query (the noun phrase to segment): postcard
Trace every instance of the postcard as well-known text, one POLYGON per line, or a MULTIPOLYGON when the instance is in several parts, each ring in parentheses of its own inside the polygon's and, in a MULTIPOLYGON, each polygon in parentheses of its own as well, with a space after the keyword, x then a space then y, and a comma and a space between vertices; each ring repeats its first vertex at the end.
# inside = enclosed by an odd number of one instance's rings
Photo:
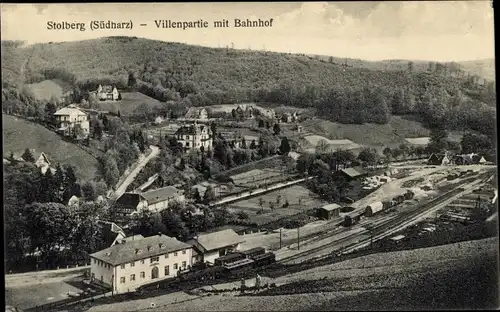
POLYGON ((1 52, 6 311, 250 311, 498 309, 498 195, 493 1, 358 1, 354 2, 130 3, 91 3, 1 4, 1 52))

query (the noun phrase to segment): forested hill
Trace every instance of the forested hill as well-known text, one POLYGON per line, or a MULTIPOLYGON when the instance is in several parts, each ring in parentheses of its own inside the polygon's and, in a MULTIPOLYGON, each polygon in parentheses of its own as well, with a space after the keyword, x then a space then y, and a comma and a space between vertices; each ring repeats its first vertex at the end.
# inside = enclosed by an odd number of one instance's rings
MULTIPOLYGON (((25 47, 2 43, 2 86, 4 99, 11 99, 18 90, 21 83, 34 83, 49 79, 59 79, 72 84, 84 91, 95 88, 98 83, 114 83, 120 88, 134 86, 144 93, 163 101, 179 102, 186 106, 197 106, 250 101, 278 103, 303 107, 316 107, 324 117, 344 123, 387 122, 391 113, 398 114, 416 113, 429 120, 439 123, 444 120, 455 126, 459 124, 471 128, 482 127, 484 117, 495 117, 492 108, 496 102, 493 83, 485 84, 476 76, 452 69, 442 64, 435 65, 428 72, 416 70, 411 61, 401 70, 372 69, 361 66, 347 65, 337 60, 293 54, 211 48, 129 37, 109 37, 99 39, 74 42, 41 44, 25 47)), ((30 94, 20 94, 23 102, 29 101, 30 94)))
MULTIPOLYGON (((481 59, 479 60, 441 63, 429 61, 424 61, 414 60, 410 62, 414 72, 433 72, 440 75, 440 72, 449 71, 448 74, 455 77, 460 76, 464 77, 468 76, 472 79, 481 80, 482 84, 495 81, 495 59, 481 59), (477 76, 474 78, 471 76, 477 76)), ((349 67, 354 67, 385 71, 399 71, 408 69, 409 61, 407 60, 394 60, 372 61, 367 61, 358 59, 340 58, 330 56, 318 55, 309 55, 310 57, 334 63, 344 64, 349 67)))

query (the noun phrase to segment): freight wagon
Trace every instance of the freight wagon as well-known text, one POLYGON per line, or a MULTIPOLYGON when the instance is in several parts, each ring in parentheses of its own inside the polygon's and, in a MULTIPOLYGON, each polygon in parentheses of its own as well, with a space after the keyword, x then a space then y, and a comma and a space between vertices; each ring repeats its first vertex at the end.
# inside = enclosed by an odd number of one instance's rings
POLYGON ((345 216, 344 219, 343 226, 348 227, 350 227, 358 223, 361 219, 361 217, 364 213, 364 211, 358 210, 359 211, 355 211, 345 216))

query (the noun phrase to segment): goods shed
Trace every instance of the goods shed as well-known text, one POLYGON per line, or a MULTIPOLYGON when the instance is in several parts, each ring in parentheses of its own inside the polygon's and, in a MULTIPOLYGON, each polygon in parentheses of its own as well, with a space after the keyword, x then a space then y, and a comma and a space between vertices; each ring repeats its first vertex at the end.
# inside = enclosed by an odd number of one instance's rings
POLYGON ((318 218, 327 220, 331 219, 340 215, 341 206, 337 204, 329 204, 317 209, 317 214, 318 218))

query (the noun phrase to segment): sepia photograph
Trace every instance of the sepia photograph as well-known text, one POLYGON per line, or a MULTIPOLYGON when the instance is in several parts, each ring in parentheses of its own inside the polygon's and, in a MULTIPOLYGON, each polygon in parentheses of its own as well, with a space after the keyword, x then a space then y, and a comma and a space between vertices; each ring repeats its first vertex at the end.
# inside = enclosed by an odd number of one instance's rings
POLYGON ((128 3, 1 3, 1 50, 5 296, 5 311, 27 312, 186 311, 372 311, 499 310, 499 251, 494 14, 493 1, 431 1, 128 3))

